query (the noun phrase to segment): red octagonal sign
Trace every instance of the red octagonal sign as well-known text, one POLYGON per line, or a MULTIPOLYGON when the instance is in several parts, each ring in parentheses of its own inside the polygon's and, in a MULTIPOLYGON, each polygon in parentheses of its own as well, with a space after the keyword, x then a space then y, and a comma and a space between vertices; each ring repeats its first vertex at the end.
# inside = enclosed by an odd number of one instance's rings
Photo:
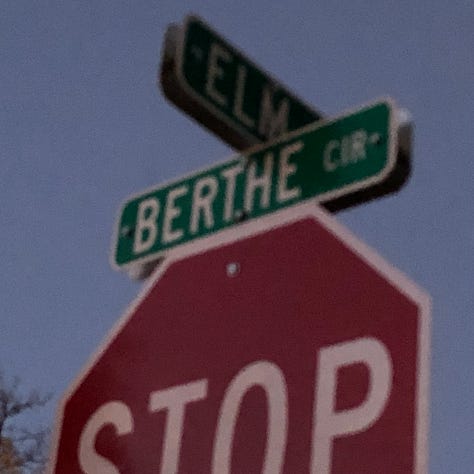
POLYGON ((153 276, 149 285, 120 321, 64 398, 58 420, 50 472, 70 474, 377 474, 427 473, 429 325, 429 302, 427 296, 354 237, 330 216, 308 203, 178 249, 153 276))

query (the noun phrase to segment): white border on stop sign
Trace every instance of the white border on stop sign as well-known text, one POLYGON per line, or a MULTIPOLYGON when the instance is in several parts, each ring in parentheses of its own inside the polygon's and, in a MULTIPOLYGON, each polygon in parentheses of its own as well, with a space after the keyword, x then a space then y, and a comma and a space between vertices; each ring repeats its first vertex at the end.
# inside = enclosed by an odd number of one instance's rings
POLYGON ((413 474, 426 474, 428 470, 429 393, 429 377, 431 350, 430 346, 431 328, 431 300, 428 294, 406 276, 353 234, 328 212, 324 210, 314 201, 308 201, 300 204, 239 225, 183 245, 171 250, 165 259, 155 270, 138 295, 115 324, 63 395, 58 406, 52 440, 50 463, 45 473, 52 474, 56 461, 64 410, 67 402, 93 367, 135 312, 137 308, 146 297, 151 289, 173 263, 203 252, 245 239, 276 228, 310 217, 319 222, 350 249, 356 253, 371 267, 419 307, 420 325, 419 323, 417 365, 418 369, 415 420, 416 430, 414 451, 415 461, 415 470, 413 474))

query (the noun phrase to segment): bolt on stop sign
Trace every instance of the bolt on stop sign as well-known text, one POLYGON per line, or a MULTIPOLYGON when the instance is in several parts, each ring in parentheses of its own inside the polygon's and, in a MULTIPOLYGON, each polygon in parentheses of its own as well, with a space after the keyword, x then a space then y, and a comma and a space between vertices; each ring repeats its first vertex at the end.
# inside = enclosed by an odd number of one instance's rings
POLYGON ((390 474, 427 473, 429 326, 429 302, 427 296, 324 212, 309 203, 262 218, 177 249, 155 274, 147 288, 118 323, 95 356, 64 397, 58 417, 50 473, 87 474, 189 474, 390 474))

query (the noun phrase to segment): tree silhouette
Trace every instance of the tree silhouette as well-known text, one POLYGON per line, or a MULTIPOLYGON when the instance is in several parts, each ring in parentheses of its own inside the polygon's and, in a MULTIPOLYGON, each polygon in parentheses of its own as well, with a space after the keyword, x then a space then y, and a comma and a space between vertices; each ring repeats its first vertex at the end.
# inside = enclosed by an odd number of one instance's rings
POLYGON ((0 473, 5 474, 41 474, 44 470, 47 458, 46 454, 49 437, 49 428, 32 429, 28 427, 24 427, 19 421, 20 416, 26 412, 40 408, 50 400, 51 395, 41 395, 35 389, 25 393, 20 389, 20 381, 18 377, 7 380, 2 371, 0 371, 0 473))

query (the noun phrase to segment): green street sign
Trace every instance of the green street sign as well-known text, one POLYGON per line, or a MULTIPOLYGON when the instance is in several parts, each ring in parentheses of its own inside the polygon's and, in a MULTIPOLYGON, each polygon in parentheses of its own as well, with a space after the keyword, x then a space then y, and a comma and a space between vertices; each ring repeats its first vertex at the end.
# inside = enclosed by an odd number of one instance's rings
POLYGON ((159 258, 172 248, 237 225, 243 220, 254 219, 309 199, 322 203, 343 198, 381 184, 389 178, 397 160, 397 124, 395 106, 388 98, 333 120, 313 124, 281 137, 272 143, 256 147, 229 160, 170 183, 146 191, 127 200, 121 209, 113 243, 113 264, 120 268, 136 263, 145 263, 159 258))
MULTIPOLYGON (((160 69, 159 82, 166 97, 175 105, 236 149, 243 151, 252 146, 269 142, 282 135, 323 119, 323 114, 306 104, 228 42, 201 19, 192 15, 185 18, 183 25, 169 25, 165 38, 160 69)), ((357 193, 345 194, 322 203, 327 210, 335 212, 396 191, 401 188, 409 177, 411 166, 412 125, 408 116, 399 110, 397 121, 398 148, 395 168, 383 182, 362 189, 357 193)))
POLYGON ((280 135, 314 122, 322 118, 321 114, 308 106, 239 51, 197 16, 187 16, 182 27, 172 26, 167 31, 161 65, 160 80, 163 91, 167 98, 236 148, 241 150, 262 142, 266 142, 280 135))

